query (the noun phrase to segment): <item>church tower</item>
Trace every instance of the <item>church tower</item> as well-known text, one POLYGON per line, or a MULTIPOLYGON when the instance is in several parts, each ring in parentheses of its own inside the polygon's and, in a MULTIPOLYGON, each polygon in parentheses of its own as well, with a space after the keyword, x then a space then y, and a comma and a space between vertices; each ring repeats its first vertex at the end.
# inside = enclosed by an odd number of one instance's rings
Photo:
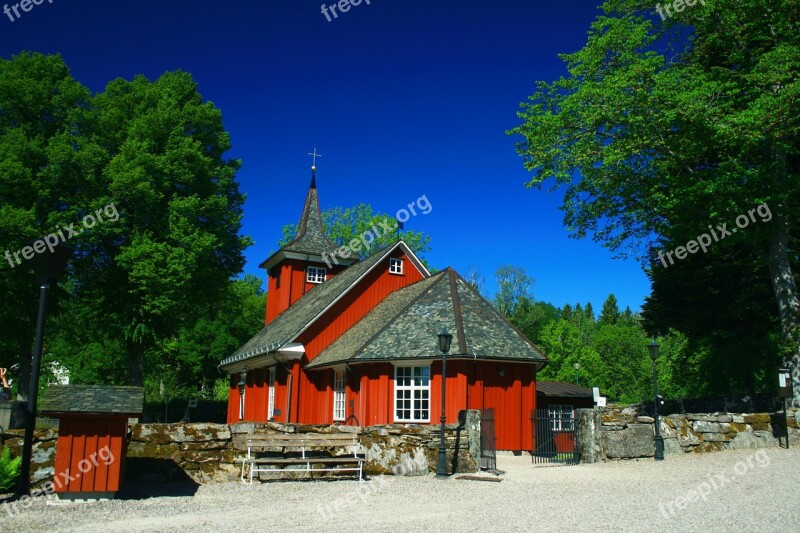
POLYGON ((339 247, 326 236, 322 224, 314 166, 312 170, 312 177, 302 214, 298 223, 295 237, 290 243, 285 245, 261 264, 260 268, 266 269, 268 276, 268 293, 265 325, 269 324, 273 319, 287 309, 306 293, 317 285, 323 283, 357 260, 336 258, 337 262, 329 264, 330 259, 326 260, 339 247))

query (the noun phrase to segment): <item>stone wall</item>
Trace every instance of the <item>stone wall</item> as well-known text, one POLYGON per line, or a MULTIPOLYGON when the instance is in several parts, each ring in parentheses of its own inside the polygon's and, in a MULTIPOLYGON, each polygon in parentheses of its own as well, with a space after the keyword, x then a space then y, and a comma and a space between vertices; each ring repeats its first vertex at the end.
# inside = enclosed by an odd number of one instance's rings
MULTIPOLYGON (((148 482, 191 481, 198 483, 235 481, 239 478, 248 436, 252 431, 279 433, 322 433, 345 432, 358 436, 359 452, 366 455, 365 471, 368 475, 387 474, 423 475, 436 470, 440 432, 438 425, 382 425, 363 428, 348 426, 312 426, 274 423, 252 424, 175 423, 171 424, 136 424, 132 426, 126 464, 126 480, 134 482, 148 482)), ((466 411, 464 428, 459 431, 457 425, 446 425, 445 443, 448 454, 448 467, 452 472, 453 454, 458 440, 458 472, 474 472, 478 470, 480 450, 480 416, 478 411, 466 411)), ((53 478, 57 429, 36 432, 31 472, 34 486, 38 486, 53 478)), ((6 443, 15 455, 21 455, 22 431, 14 431, 6 443)), ((309 475, 293 473, 292 478, 309 475)), ((342 453, 352 453, 349 449, 342 453)))
MULTIPOLYGON (((438 456, 439 425, 382 425, 363 428, 348 426, 314 426, 272 423, 262 424, 244 423, 231 425, 217 424, 139 424, 134 426, 128 454, 128 471, 134 480, 175 480, 185 476, 199 483, 237 480, 241 473, 241 461, 249 434, 255 431, 273 433, 351 433, 357 436, 359 443, 359 452, 366 455, 365 471, 369 475, 401 473, 405 475, 422 475, 435 470, 438 456)), ((456 425, 447 425, 445 435, 445 442, 448 453, 448 465, 451 465, 457 438, 459 442, 458 472, 476 472, 475 442, 479 443, 479 424, 472 428, 466 427, 459 433, 456 425)), ((293 478, 308 477, 308 473, 292 473, 293 478)), ((344 455, 352 450, 341 450, 344 455)), ((273 474, 260 474, 265 478, 273 474)))
MULTIPOLYGON (((35 430, 31 462, 31 478, 32 486, 37 487, 49 480, 53 479, 54 473, 55 451, 58 434, 57 429, 35 430)), ((9 447, 13 456, 21 458, 24 436, 24 430, 12 430, 5 433, 1 447, 9 447)))
MULTIPOLYGON (((660 426, 665 445, 665 454, 698 453, 717 451, 728 449, 754 449, 780 446, 778 437, 783 435, 784 416, 782 412, 745 414, 722 413, 677 414, 660 417, 660 426)), ((639 406, 610 406, 579 415, 579 434, 586 442, 581 446, 589 449, 595 447, 599 449, 599 456, 603 459, 627 459, 654 456, 654 420, 651 416, 639 416, 639 406), (584 425, 596 425, 598 411, 600 426, 598 431, 594 428, 582 428, 580 421, 584 419, 584 425)), ((789 410, 789 425, 790 445, 800 446, 800 410, 789 410)))

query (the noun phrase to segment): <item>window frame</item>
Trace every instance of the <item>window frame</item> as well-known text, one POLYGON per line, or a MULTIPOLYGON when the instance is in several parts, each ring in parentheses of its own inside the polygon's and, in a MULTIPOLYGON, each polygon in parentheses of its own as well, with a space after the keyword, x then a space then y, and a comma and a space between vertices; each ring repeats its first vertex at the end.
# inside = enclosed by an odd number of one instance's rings
POLYGON ((551 421, 551 431, 575 431, 575 409, 573 405, 561 404, 554 404, 552 405, 548 405, 548 416, 551 421))
POLYGON ((346 368, 336 368, 334 370, 332 392, 333 390, 333 422, 343 422, 346 418, 346 388, 347 384, 346 375, 346 368))
POLYGON ((268 369, 267 384, 268 388, 267 403, 268 401, 267 410, 267 420, 271 422, 274 418, 275 404, 275 391, 276 371, 276 367, 274 366, 268 369))
POLYGON ((406 365, 395 365, 394 370, 393 405, 393 419, 395 423, 431 423, 431 364, 423 365, 415 363, 406 365), (411 380, 411 385, 399 384, 398 377, 411 380), (418 412, 421 416, 421 412, 427 412, 427 417, 415 417, 418 412), (398 416, 402 412, 410 412, 410 417, 398 416), (401 400, 409 402, 408 407, 400 404, 401 400), (427 380, 427 384, 417 384, 417 381, 427 380), (409 395, 403 394, 404 398, 399 397, 400 391, 409 395), (420 408, 415 407, 416 402, 420 402, 420 408), (421 369, 418 377, 416 370, 421 369), (416 392, 420 393, 418 398, 416 392))
POLYGON ((324 283, 327 279, 327 269, 323 267, 308 266, 306 270, 306 282, 308 283, 319 284, 324 283), (312 276, 312 271, 315 273, 312 276))
POLYGON ((404 271, 404 263, 403 259, 399 258, 389 258, 389 273, 396 275, 403 275, 404 271), (399 266, 399 269, 394 267, 399 266))

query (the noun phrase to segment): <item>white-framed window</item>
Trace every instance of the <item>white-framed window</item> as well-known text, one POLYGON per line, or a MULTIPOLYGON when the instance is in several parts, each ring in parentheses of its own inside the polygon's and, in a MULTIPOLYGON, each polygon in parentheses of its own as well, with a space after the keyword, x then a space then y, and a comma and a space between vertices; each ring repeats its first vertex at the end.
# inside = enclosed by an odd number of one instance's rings
POLYGON ((430 422, 430 366, 395 366, 395 422, 430 422))
POLYGON ((574 416, 574 409, 572 405, 550 405, 548 408, 548 415, 551 420, 551 429, 554 431, 575 431, 574 416))
POLYGON ((276 367, 273 366, 268 369, 268 397, 267 420, 273 420, 274 416, 275 404, 275 389, 276 371, 276 367))
POLYGON ((323 283, 326 279, 326 269, 319 267, 308 267, 307 272, 307 282, 312 283, 323 283))
POLYGON ((334 371, 333 400, 333 421, 345 421, 346 383, 346 370, 344 369, 334 371))
POLYGON ((393 274, 403 274, 403 260, 398 258, 390 258, 389 267, 389 272, 393 274))

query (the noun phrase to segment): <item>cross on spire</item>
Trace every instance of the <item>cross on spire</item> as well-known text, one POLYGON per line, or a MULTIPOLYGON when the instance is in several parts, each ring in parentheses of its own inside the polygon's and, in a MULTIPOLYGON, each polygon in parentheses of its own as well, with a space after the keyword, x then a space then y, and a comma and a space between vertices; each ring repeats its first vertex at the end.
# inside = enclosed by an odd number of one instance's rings
POLYGON ((316 171, 316 158, 318 157, 322 157, 322 155, 317 153, 316 150, 316 146, 313 151, 313 153, 309 153, 307 154, 313 157, 312 170, 316 171))

